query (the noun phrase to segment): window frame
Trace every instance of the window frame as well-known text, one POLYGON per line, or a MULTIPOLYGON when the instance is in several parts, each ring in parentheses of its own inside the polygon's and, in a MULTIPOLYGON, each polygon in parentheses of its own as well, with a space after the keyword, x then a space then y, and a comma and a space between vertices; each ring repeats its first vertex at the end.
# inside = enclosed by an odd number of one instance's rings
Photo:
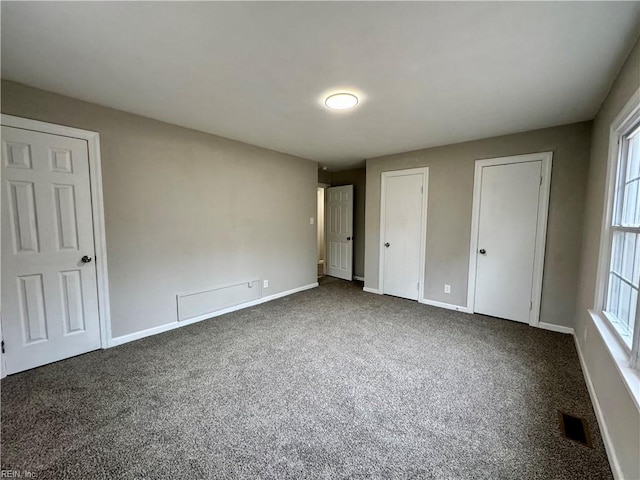
MULTIPOLYGON (((624 201, 627 194, 627 187, 630 181, 626 176, 629 163, 629 150, 630 136, 640 135, 640 115, 634 116, 632 115, 629 122, 625 122, 619 127, 616 140, 617 148, 617 153, 614 159, 617 164, 613 169, 616 173, 613 182, 611 221, 609 223, 610 234, 608 240, 609 265, 605 284, 602 313, 613 326, 615 334, 619 336, 625 350, 631 354, 640 318, 640 290, 633 282, 633 278, 629 279, 625 278, 623 274, 615 271, 611 264, 614 248, 614 238, 616 233, 632 233, 640 236, 640 225, 636 226, 624 225, 622 219, 624 215, 624 201), (633 330, 626 336, 630 339, 631 347, 615 325, 622 320, 604 309, 607 305, 611 286, 611 275, 618 277, 619 281, 626 284, 637 292, 636 312, 633 330)), ((640 251, 635 251, 635 255, 640 255, 640 251)), ((635 256, 632 260, 635 265, 635 256)), ((631 181, 637 180, 635 176, 631 181)))
MULTIPOLYGON (((615 321, 604 311, 607 301, 614 231, 623 231, 630 230, 635 232, 639 229, 614 225, 615 211, 618 207, 616 199, 618 191, 618 178, 622 168, 626 167, 626 158, 623 158, 625 144, 624 137, 635 131, 640 122, 640 87, 612 123, 610 129, 604 211, 597 271, 594 313, 602 318, 602 322, 618 345, 617 349, 622 348, 627 360, 626 366, 636 370, 640 367, 639 351, 640 347, 640 294, 636 315, 634 328, 631 337, 631 347, 627 343, 614 325, 615 321)), ((615 347, 608 345, 610 351, 615 347)))

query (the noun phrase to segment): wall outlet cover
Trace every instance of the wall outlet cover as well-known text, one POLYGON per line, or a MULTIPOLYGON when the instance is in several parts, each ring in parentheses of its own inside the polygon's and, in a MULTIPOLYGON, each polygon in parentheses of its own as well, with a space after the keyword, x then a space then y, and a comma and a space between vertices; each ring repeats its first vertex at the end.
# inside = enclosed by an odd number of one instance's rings
POLYGON ((444 293, 449 294, 451 293, 451 286, 449 284, 445 284, 444 287, 444 293))
POLYGON ((264 280, 263 281, 263 288, 267 288, 269 287, 269 283, 268 279, 264 280))

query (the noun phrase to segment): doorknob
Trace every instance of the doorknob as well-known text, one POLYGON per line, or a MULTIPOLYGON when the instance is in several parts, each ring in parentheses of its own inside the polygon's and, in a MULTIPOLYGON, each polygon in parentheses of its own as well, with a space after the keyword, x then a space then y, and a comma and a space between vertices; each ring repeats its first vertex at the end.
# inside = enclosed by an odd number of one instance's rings
POLYGON ((390 242, 389 244, 388 242, 383 245, 388 248, 389 246, 390 248, 390 242))
POLYGON ((347 237, 347 241, 353 240, 352 239, 352 237, 347 237))
POLYGON ((86 255, 82 257, 81 260, 84 263, 90 263, 92 261, 92 257, 86 255))
POLYGON ((479 253, 484 255, 485 253, 486 255, 486 251, 485 249, 481 249, 480 248, 479 253))

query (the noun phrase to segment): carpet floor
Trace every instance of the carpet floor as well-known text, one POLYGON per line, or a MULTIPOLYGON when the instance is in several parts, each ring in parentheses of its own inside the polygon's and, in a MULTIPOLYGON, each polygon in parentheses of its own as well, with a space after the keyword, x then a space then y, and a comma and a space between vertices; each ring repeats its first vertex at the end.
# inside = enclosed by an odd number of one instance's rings
POLYGON ((8 377, 1 382, 1 468, 35 473, 38 479, 163 479, 167 478, 228 479, 608 479, 612 476, 571 336, 528 327, 524 324, 440 309, 397 298, 364 293, 360 285, 322 277, 321 287, 104 351, 98 351, 8 377), (586 418, 592 435, 593 449, 561 437, 557 409, 586 418))

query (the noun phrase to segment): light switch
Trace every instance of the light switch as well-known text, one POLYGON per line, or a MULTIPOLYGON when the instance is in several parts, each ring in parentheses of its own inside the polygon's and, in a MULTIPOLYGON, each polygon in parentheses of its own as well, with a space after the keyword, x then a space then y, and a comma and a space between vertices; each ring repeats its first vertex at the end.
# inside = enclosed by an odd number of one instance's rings
POLYGON ((312 226, 315 222, 315 218, 314 217, 310 217, 310 223, 312 226))

